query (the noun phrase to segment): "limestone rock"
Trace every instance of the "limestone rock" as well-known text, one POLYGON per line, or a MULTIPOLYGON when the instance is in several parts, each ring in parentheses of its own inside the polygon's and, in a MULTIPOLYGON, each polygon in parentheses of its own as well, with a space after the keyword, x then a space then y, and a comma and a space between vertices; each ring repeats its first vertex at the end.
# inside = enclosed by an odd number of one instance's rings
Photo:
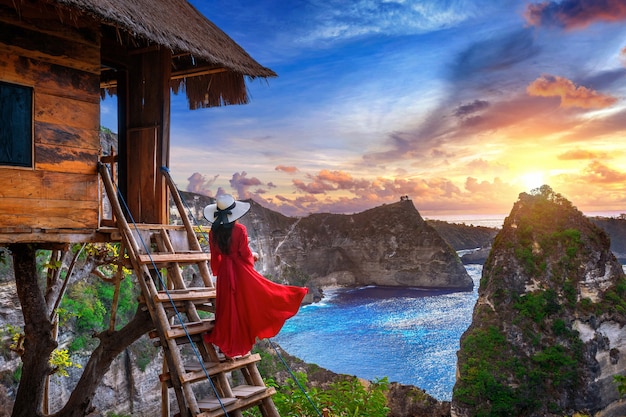
MULTIPOLYGON (((404 200, 351 215, 333 214, 313 214, 303 218, 291 218, 263 207, 252 200, 247 200, 251 205, 251 211, 239 221, 247 227, 251 249, 259 254, 260 258, 255 266, 258 271, 274 281, 309 287, 378 285, 385 286, 406 286, 471 290, 473 283, 453 248, 422 218, 411 200, 404 200)), ((201 224, 207 224, 202 215, 202 209, 213 201, 208 197, 183 192, 182 196, 188 204, 190 211, 201 224)), ((175 209, 171 212, 174 220, 181 217, 175 209)), ((314 295, 305 301, 312 302, 314 295)))
POLYGON ((471 290, 473 283, 456 253, 431 226, 424 221, 410 200, 404 200, 351 215, 331 214, 313 214, 303 218, 292 219, 266 209, 253 202, 251 214, 241 219, 248 229, 252 245, 261 256, 257 269, 267 275, 296 285, 313 284, 319 286, 356 286, 369 285, 392 286, 406 286, 471 290))
POLYGON ((558 416, 579 414, 593 416, 626 415, 626 408, 620 400, 614 375, 626 375, 626 280, 623 269, 611 252, 608 236, 566 200, 546 185, 530 194, 522 193, 496 238, 484 268, 472 323, 461 339, 461 347, 458 353, 457 376, 451 407, 451 416, 498 415, 533 416, 558 416))

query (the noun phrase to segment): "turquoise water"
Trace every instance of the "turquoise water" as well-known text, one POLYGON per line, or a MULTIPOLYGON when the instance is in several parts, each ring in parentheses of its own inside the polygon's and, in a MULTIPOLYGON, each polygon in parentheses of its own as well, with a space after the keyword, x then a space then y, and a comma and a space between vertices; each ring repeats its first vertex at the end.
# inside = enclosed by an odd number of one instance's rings
POLYGON ((470 324, 482 269, 482 265, 465 265, 466 269, 474 281, 475 287, 473 292, 458 292, 436 291, 413 288, 369 287, 348 290, 344 289, 325 290, 326 297, 321 303, 303 307, 296 316, 287 321, 280 333, 273 340, 289 353, 309 363, 313 363, 337 373, 353 375, 370 380, 387 376, 390 381, 420 387, 438 400, 450 400, 455 379, 456 357, 460 337, 470 324))

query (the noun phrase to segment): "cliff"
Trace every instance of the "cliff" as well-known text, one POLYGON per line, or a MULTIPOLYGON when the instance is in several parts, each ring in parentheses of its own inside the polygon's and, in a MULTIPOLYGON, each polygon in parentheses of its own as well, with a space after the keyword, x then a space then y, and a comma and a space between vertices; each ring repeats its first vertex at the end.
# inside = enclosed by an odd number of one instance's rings
POLYGON ((613 218, 591 217, 590 220, 605 231, 610 236, 611 242, 611 250, 622 264, 626 264, 626 218, 613 218))
MULTIPOLYGON (((251 207, 250 213, 240 220, 247 228, 252 249, 261 255, 255 267, 264 275, 274 280, 308 287, 377 285, 382 286, 404 286, 472 290, 473 283, 452 247, 422 218, 409 199, 350 215, 332 214, 313 214, 303 218, 289 218, 249 200, 251 207)), ((209 203, 208 198, 183 193, 196 218, 202 218, 202 208, 209 203)))
POLYGON ((457 377, 451 407, 451 416, 560 416, 578 413, 593 416, 622 416, 626 414, 626 405, 619 401, 618 389, 613 376, 626 374, 626 360, 622 357, 626 349, 626 279, 621 266, 611 252, 608 236, 560 195, 544 186, 532 194, 522 193, 495 239, 492 250, 483 270, 477 303, 474 309, 472 323, 462 337, 457 366, 457 377))
POLYGON ((426 222, 433 227, 448 244, 456 251, 473 249, 487 247, 491 247, 492 242, 499 230, 495 228, 490 227, 451 223, 439 220, 427 220, 426 222))

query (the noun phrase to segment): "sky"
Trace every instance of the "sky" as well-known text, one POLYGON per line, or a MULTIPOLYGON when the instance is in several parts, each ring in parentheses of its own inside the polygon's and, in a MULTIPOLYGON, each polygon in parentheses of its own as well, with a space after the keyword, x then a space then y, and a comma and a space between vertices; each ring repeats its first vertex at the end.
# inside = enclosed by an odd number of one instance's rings
MULTIPOLYGON (((409 197, 423 217, 477 214, 508 214, 520 194, 546 184, 586 213, 626 210, 626 0, 590 0, 534 1, 510 0, 256 0, 191 0, 193 5, 238 43, 258 62, 278 73, 278 78, 248 80, 250 104, 189 111, 184 95, 172 97, 170 170, 178 188, 210 196, 227 192, 240 199, 251 198, 266 207, 292 217, 319 212, 354 213, 409 197)), ((102 125, 115 131, 114 100, 105 99, 102 104, 102 125)))

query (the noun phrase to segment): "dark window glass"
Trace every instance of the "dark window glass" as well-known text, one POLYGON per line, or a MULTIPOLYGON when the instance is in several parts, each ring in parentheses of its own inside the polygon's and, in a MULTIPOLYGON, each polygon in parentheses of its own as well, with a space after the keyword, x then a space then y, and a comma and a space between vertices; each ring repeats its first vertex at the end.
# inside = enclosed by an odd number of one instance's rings
POLYGON ((32 167, 32 102, 33 90, 29 87, 22 86, 0 82, 0 165, 5 165, 25 167, 32 167))

